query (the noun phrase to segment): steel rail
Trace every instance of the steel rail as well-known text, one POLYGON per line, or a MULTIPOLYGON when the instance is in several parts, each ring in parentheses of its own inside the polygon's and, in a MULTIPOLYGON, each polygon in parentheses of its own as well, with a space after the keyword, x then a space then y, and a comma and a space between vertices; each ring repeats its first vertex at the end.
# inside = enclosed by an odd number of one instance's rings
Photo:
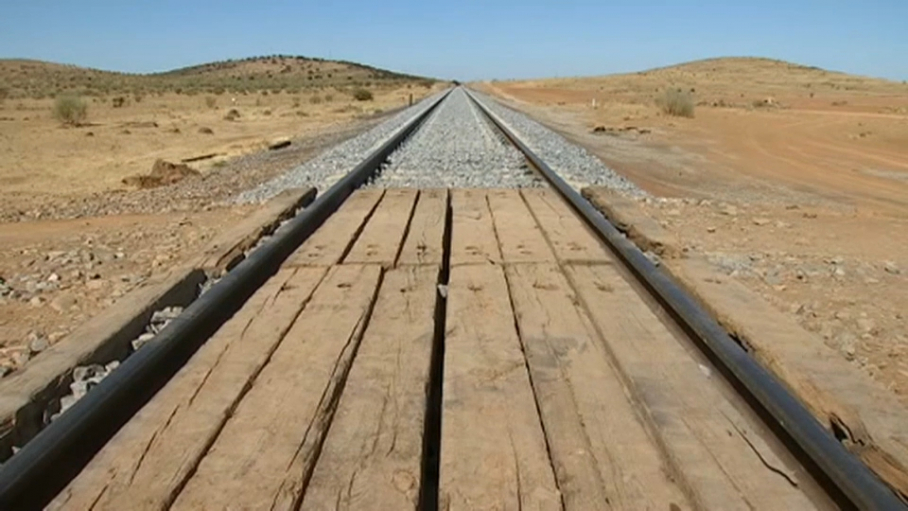
POLYGON ((672 277, 652 263, 635 244, 630 241, 609 221, 528 147, 493 113, 467 91, 469 98, 561 195, 586 222, 623 260, 642 284, 646 287, 678 318, 684 323, 759 403, 823 473, 860 509, 890 510, 908 509, 904 502, 867 466, 845 448, 776 377, 746 352, 691 295, 678 285, 672 277))
POLYGON ((37 435, 0 468, 0 509, 30 509, 43 507, 74 477, 113 434, 152 397, 210 336, 244 304, 248 297, 278 270, 282 262, 334 213, 353 191, 369 179, 387 159, 428 117, 449 94, 448 90, 345 176, 295 217, 264 244, 190 305, 152 340, 124 361, 122 365, 37 435))

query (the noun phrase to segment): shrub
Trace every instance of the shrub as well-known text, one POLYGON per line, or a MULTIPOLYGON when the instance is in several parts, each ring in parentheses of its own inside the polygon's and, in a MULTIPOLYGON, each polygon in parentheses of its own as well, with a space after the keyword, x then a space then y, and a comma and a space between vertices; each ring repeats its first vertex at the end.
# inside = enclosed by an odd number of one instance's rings
POLYGON ((329 94, 327 94, 324 96, 324 100, 327 102, 332 102, 334 98, 333 95, 329 94))
POLYGON ((664 92, 662 96, 657 99, 657 104, 665 114, 682 117, 694 117, 694 104, 692 96, 690 94, 679 89, 669 89, 664 92))
POLYGON ((56 99, 54 104, 53 111, 53 116, 65 125, 70 126, 79 126, 87 117, 87 105, 80 97, 68 95, 70 96, 61 96, 56 99))
POLYGON ((352 93, 354 99, 358 101, 369 101, 373 100, 373 95, 370 91, 363 88, 356 88, 352 93))
POLYGON ((116 97, 112 98, 112 107, 115 108, 120 108, 124 106, 125 104, 126 98, 121 96, 116 97))
POLYGON ((314 95, 309 98, 309 102, 312 104, 319 104, 323 101, 321 97, 317 95, 314 95))
POLYGON ((215 108, 217 103, 217 98, 213 96, 206 96, 205 101, 206 106, 209 108, 215 108))
POLYGON ((0 104, 2 104, 4 100, 8 98, 10 94, 8 88, 4 87, 0 87, 0 104))

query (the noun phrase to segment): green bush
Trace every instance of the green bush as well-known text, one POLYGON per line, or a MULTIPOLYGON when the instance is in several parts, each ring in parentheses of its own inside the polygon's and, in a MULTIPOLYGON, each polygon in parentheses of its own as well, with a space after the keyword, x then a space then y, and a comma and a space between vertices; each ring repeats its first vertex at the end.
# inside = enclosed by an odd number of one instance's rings
POLYGON ((694 117, 694 101, 690 94, 679 89, 669 89, 664 92, 662 96, 657 99, 657 104, 665 114, 681 117, 694 117))
POLYGON ((356 88, 352 93, 354 99, 358 101, 369 101, 373 100, 373 95, 370 91, 363 88, 356 88))
POLYGON ((87 117, 87 105, 79 96, 66 95, 68 96, 59 96, 55 101, 53 109, 53 116, 65 125, 70 126, 79 126, 87 117))

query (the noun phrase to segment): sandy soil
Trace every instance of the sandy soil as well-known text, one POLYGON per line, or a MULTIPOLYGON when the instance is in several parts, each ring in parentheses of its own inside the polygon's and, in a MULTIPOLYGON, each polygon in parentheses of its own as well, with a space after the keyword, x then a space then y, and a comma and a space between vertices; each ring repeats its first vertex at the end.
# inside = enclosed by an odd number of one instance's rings
POLYGON ((756 289, 781 310, 796 316, 805 328, 820 333, 829 345, 900 395, 908 395, 908 329, 904 312, 908 306, 908 163, 908 85, 829 72, 762 59, 720 59, 633 74, 588 78, 486 83, 479 86, 523 110, 585 147, 655 196, 641 203, 647 212, 678 236, 678 246, 706 254, 718 269, 756 289), (669 86, 693 92, 697 105, 694 118, 669 117, 658 110, 654 99, 669 86))
POLYGON ((87 125, 75 128, 64 127, 50 115, 54 100, 17 99, 0 103, 0 189, 3 196, 1 210, 28 213, 35 201, 42 202, 49 196, 54 201, 105 191, 131 189, 122 183, 125 177, 149 173, 156 158, 174 162, 206 155, 215 155, 189 165, 205 174, 236 156, 262 150, 276 139, 307 137, 380 113, 405 106, 413 93, 416 101, 430 90, 421 87, 417 90, 399 89, 374 90, 374 101, 360 102, 338 92, 320 91, 296 94, 201 95, 191 96, 172 94, 149 97, 116 109, 109 100, 88 99, 89 116, 87 125), (239 112, 239 118, 232 121, 225 118, 231 108, 239 112), (213 133, 203 133, 205 127, 213 133))
POLYGON ((7 374, 136 287, 196 255, 212 238, 250 212, 250 208, 224 205, 232 196, 310 158, 322 150, 381 121, 385 115, 438 90, 442 87, 404 86, 372 88, 372 101, 356 101, 348 94, 325 87, 296 93, 202 94, 148 94, 139 103, 129 94, 126 105, 115 109, 110 98, 87 98, 89 112, 87 125, 66 128, 51 116, 53 99, 10 98, 0 102, 0 375, 7 374), (188 164, 202 173, 173 185, 139 191, 123 183, 123 178, 148 173, 158 158, 174 162, 203 155, 215 156, 188 164), (281 139, 292 140, 291 146, 277 151, 266 150, 269 144, 281 139), (234 121, 224 118, 232 108, 240 114, 234 121))

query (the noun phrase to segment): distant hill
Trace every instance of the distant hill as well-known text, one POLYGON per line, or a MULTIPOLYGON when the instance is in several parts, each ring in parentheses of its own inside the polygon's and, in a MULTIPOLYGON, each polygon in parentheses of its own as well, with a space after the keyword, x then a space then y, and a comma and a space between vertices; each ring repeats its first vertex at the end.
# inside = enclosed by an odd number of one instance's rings
POLYGON ((636 74, 645 76, 705 79, 716 81, 757 80, 760 84, 768 86, 777 85, 789 87, 794 83, 824 83, 834 88, 841 88, 847 90, 892 86, 901 84, 888 80, 844 73, 780 60, 756 57, 722 57, 695 61, 644 71, 636 74))
POLYGON ((146 94, 171 92, 191 94, 204 93, 279 91, 298 92, 305 89, 399 86, 403 82, 414 82, 428 86, 434 83, 434 79, 402 74, 355 63, 297 56, 275 55, 209 63, 160 73, 144 74, 129 74, 33 60, 11 59, 0 59, 0 94, 12 98, 42 98, 63 93, 75 93, 92 96, 115 94, 146 94))
POLYGON ((630 73, 583 77, 550 78, 520 81, 527 85, 587 88, 594 85, 603 91, 617 94, 638 92, 644 90, 656 91, 665 86, 672 86, 694 88, 698 92, 720 92, 745 88, 768 95, 783 91, 787 92, 798 88, 808 91, 831 92, 857 91, 880 94, 905 93, 905 84, 888 80, 855 75, 773 59, 754 57, 722 57, 695 61, 630 73))

